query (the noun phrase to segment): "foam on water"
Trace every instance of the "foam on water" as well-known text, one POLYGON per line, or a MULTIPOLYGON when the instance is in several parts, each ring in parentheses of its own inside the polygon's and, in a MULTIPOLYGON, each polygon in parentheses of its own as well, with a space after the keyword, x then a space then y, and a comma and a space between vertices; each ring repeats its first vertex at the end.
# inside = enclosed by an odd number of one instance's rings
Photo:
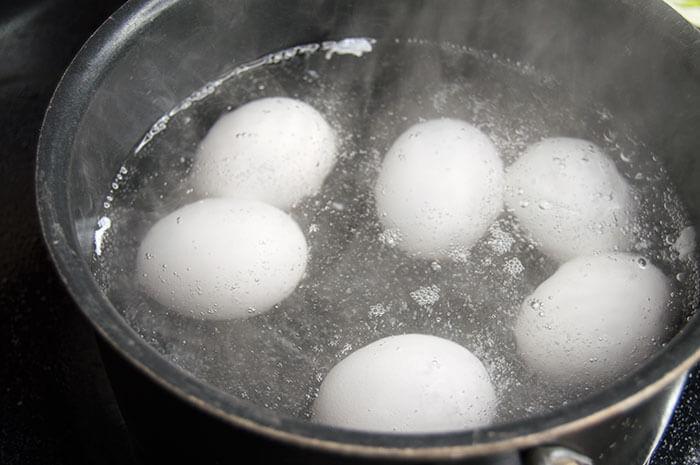
POLYGON ((373 191, 384 154, 401 133, 416 123, 438 117, 462 119, 479 128, 493 141, 507 166, 513 163, 528 146, 546 137, 568 136, 587 139, 602 147, 630 185, 643 213, 634 226, 636 239, 632 252, 645 256, 673 280, 673 318, 658 345, 663 346, 698 303, 697 268, 694 250, 694 231, 662 164, 613 114, 598 105, 571 101, 552 77, 540 75, 533 67, 453 44, 436 44, 421 40, 353 41, 308 45, 277 52, 241 66, 202 89, 160 119, 137 144, 110 186, 106 186, 101 224, 96 225, 93 270, 104 291, 136 331, 164 357, 221 390, 285 414, 307 418, 321 381, 332 367, 351 352, 383 337, 408 333, 422 333, 443 337, 463 345, 484 362, 500 397, 498 421, 506 421, 547 411, 586 394, 599 386, 555 387, 532 374, 518 357, 512 330, 521 302, 556 270, 557 264, 540 252, 509 211, 504 211, 471 250, 455 250, 448 259, 414 260, 395 246, 401 239, 400 231, 383 230, 376 214, 373 191), (291 214, 305 233, 311 256, 305 277, 294 293, 269 312, 242 320, 209 322, 184 317, 147 298, 137 286, 134 272, 138 245, 155 221, 198 198, 188 179, 198 144, 220 115, 252 100, 272 96, 298 97, 320 111, 339 134, 339 159, 319 194, 293 207, 291 214))

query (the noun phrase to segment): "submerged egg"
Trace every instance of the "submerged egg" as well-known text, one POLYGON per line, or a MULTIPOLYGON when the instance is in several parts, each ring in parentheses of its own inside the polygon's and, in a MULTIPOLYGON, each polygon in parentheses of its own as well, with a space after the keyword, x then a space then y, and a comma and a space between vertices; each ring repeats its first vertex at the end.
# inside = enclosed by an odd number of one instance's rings
POLYGON ((147 293, 160 303, 183 314, 212 319, 225 319, 246 317, 265 312, 288 296, 296 288, 304 273, 307 261, 307 245, 304 236, 296 222, 289 215, 274 207, 260 202, 228 199, 206 199, 186 206, 163 218, 154 225, 143 240, 138 251, 137 264, 138 279, 147 293))
POLYGON ((438 119, 412 126, 395 141, 384 159, 375 190, 378 215, 385 229, 393 232, 401 249, 417 257, 434 259, 452 256, 452 252, 468 250, 480 238, 502 210, 503 196, 503 166, 497 150, 486 135, 466 122, 450 119, 438 119))
POLYGON ((260 200, 286 210, 305 197, 317 193, 336 161, 336 137, 331 127, 317 110, 301 101, 288 98, 274 97, 252 101, 221 117, 210 130, 199 146, 193 172, 193 183, 202 196, 213 197, 234 197, 239 199, 260 200))
POLYGON ((457 431, 488 425, 496 414, 497 398, 488 374, 482 363, 469 351, 456 343, 433 336, 411 334, 384 338, 359 349, 337 364, 328 374, 321 385, 318 397, 313 406, 313 418, 316 422, 348 429, 385 432, 418 433, 457 431))
POLYGON ((661 271, 644 258, 630 254, 610 253, 597 256, 579 257, 562 265, 557 272, 544 282, 523 302, 515 328, 516 341, 520 355, 531 369, 543 375, 551 382, 558 384, 574 383, 578 385, 610 380, 623 374, 650 355, 655 349, 654 341, 663 335, 670 292, 668 280, 661 271))
POLYGON ((530 146, 520 158, 506 170, 506 204, 545 254, 561 262, 576 256, 605 251, 625 251, 629 249, 633 239, 631 230, 636 208, 631 190, 610 159, 595 145, 584 140, 568 138, 550 138, 530 146))

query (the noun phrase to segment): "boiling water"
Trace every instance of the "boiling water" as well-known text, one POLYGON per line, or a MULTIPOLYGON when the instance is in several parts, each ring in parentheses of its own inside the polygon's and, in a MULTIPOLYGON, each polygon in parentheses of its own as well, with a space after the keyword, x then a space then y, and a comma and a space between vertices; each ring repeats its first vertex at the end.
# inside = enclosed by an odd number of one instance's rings
POLYGON ((445 261, 413 260, 395 247, 395 238, 383 232, 375 213, 373 190, 383 155, 399 134, 421 120, 439 117, 462 118, 488 134, 508 166, 528 145, 546 137, 564 136, 588 139, 604 148, 633 188, 642 205, 635 251, 647 256, 673 280, 672 322, 659 346, 669 339, 695 306, 697 275, 694 258, 680 258, 677 241, 689 223, 662 165, 604 108, 569 100, 555 80, 535 72, 531 67, 459 46, 414 40, 377 42, 362 40, 310 45, 277 53, 232 71, 230 75, 202 89, 155 124, 124 164, 106 195, 103 216, 95 237, 94 271, 106 294, 138 333, 169 360, 223 391, 285 414, 307 419, 317 390, 327 371, 351 352, 384 336, 420 332, 444 337, 467 347, 485 363, 500 396, 499 421, 521 418, 559 406, 599 387, 585 383, 556 389, 529 372, 518 357, 511 330, 522 300, 555 271, 556 265, 530 244, 512 215, 505 211, 470 252, 445 261), (269 96, 288 96, 301 99, 319 110, 336 130, 341 140, 339 160, 320 193, 290 211, 305 233, 311 256, 306 275, 295 292, 270 312, 243 320, 213 322, 187 318, 163 307, 139 291, 134 265, 140 240, 158 219, 197 198, 187 179, 198 144, 220 115, 252 100, 269 96))

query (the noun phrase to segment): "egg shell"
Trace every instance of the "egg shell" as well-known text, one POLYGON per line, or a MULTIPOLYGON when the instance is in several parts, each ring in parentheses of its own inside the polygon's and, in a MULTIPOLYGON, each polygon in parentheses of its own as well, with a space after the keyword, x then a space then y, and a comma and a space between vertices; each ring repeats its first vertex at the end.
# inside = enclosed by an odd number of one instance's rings
POLYGON ((231 197, 239 199, 259 200, 286 210, 304 198, 317 193, 336 161, 336 137, 332 128, 318 111, 302 101, 281 97, 272 97, 252 101, 221 117, 213 126, 199 145, 192 173, 192 182, 197 192, 203 197, 231 197))
POLYGON ((222 319, 241 318, 264 313, 293 292, 304 274, 308 255, 306 240, 297 223, 285 212, 261 202, 221 198, 202 200, 181 208, 158 221, 150 230, 141 243, 137 258, 137 277, 146 293, 165 306, 186 315, 208 319, 222 319))
POLYGON ((503 201, 503 164, 495 147, 486 135, 473 126, 463 121, 451 119, 437 119, 414 125, 402 134, 392 145, 383 161, 375 190, 376 208, 383 227, 398 237, 398 246, 410 254, 421 258, 438 259, 452 256, 455 251, 462 252, 472 247, 502 211, 503 201))
POLYGON ((585 140, 569 138, 550 138, 530 146, 517 161, 506 170, 505 202, 542 252, 560 262, 582 255, 587 255, 597 252, 630 250, 634 240, 632 227, 637 207, 632 190, 618 171, 614 163, 598 146, 585 140))
POLYGON ((466 430, 490 424, 494 418, 497 407, 497 398, 488 374, 481 361, 465 348, 451 341, 428 335, 411 334, 388 337, 374 342, 354 352, 335 366, 325 377, 313 407, 313 421, 347 429, 380 432, 427 433, 466 430))
POLYGON ((514 330, 519 353, 528 366, 552 383, 581 385, 607 382, 626 374, 655 350, 667 322, 670 285, 663 273, 646 259, 635 255, 620 253, 608 253, 595 256, 579 257, 564 264, 523 302, 514 330))

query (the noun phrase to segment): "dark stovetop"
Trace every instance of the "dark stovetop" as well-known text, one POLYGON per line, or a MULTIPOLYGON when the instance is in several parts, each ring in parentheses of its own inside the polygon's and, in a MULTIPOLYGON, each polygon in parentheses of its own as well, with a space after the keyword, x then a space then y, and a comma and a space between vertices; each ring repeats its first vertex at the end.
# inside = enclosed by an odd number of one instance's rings
MULTIPOLYGON (((0 3, 0 182, 0 365, 0 464, 124 464, 135 464, 128 434, 113 396, 90 327, 72 304, 54 272, 42 242, 34 205, 34 161, 37 137, 45 108, 60 75, 80 46, 107 16, 121 4, 120 0, 24 0, 0 3)), ((664 441, 653 463, 657 465, 692 465, 700 462, 700 374, 696 368, 664 441)))

